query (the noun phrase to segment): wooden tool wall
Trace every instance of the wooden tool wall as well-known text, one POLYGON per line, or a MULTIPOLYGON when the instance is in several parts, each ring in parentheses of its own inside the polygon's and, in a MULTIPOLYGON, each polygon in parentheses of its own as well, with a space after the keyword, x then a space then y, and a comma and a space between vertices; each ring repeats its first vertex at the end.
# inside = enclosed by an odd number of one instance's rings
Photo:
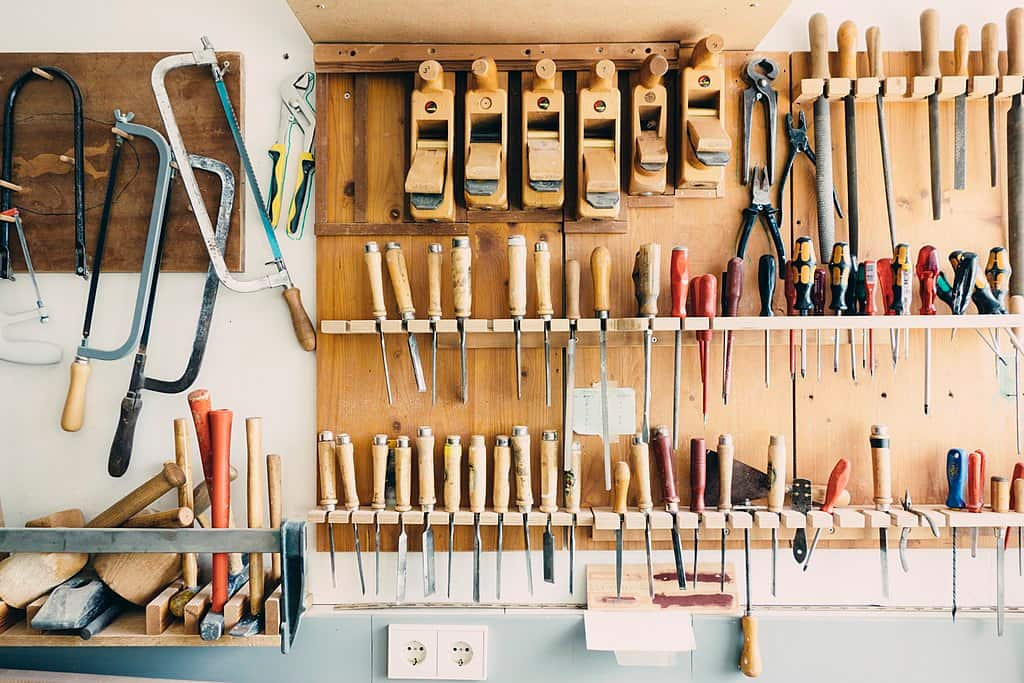
MULTIPOLYGON (((523 233, 528 243, 547 240, 552 256, 556 319, 563 314, 559 296, 563 261, 576 258, 582 266, 581 306, 584 317, 592 314, 589 254, 600 243, 612 252, 612 318, 636 316, 631 270, 638 245, 651 241, 662 245, 660 316, 669 316, 668 260, 673 245, 689 247, 691 277, 707 272, 720 276, 735 251, 742 209, 750 203, 750 188, 740 185, 742 126, 740 96, 747 83, 740 74, 753 52, 723 52, 728 83, 726 124, 733 146, 722 200, 625 196, 629 172, 623 174, 623 213, 619 221, 580 226, 574 219, 575 187, 567 188, 565 213, 517 211, 515 195, 509 212, 457 212, 456 223, 409 223, 403 184, 408 162, 407 110, 413 70, 421 59, 438 58, 448 70, 458 70, 456 102, 462 99, 470 57, 494 54, 479 46, 352 46, 318 45, 318 112, 326 134, 318 137, 317 212, 318 426, 353 436, 360 501, 368 503, 371 492, 370 442, 375 433, 415 436, 417 425, 431 425, 440 444, 446 434, 484 434, 490 451, 496 434, 509 434, 514 423, 527 425, 533 437, 534 495, 538 495, 539 440, 542 429, 561 429, 562 354, 553 352, 553 406, 544 406, 544 364, 539 332, 524 334, 523 400, 516 401, 511 334, 470 334, 468 406, 459 400, 460 369, 456 334, 441 334, 436 407, 415 390, 404 334, 386 336, 395 405, 386 402, 377 335, 326 333, 340 327, 330 321, 370 319, 370 292, 362 256, 364 242, 398 240, 407 256, 418 318, 425 318, 427 244, 444 244, 443 317, 453 318, 449 269, 450 235, 469 235, 473 252, 473 319, 507 319, 506 236, 523 233)), ((796 474, 823 484, 839 456, 853 460, 852 502, 869 504, 871 488, 869 433, 872 422, 887 422, 894 439, 894 491, 909 488, 916 502, 939 503, 944 499, 944 456, 949 447, 986 448, 992 473, 1007 473, 1014 458, 1013 401, 996 392, 992 355, 969 329, 950 342, 948 331, 935 331, 933 415, 922 416, 923 336, 913 332, 911 356, 892 373, 887 331, 874 334, 878 371, 872 380, 858 367, 858 382, 851 381, 847 345, 841 349, 841 374, 832 375, 831 329, 822 330, 823 381, 817 382, 812 345, 807 379, 790 383, 786 331, 772 332, 772 388, 762 381, 763 332, 737 332, 732 395, 728 407, 721 402, 722 332, 715 333, 709 372, 710 417, 702 424, 699 362, 692 331, 685 333, 677 480, 683 504, 688 501, 689 437, 704 437, 712 449, 722 432, 734 435, 737 458, 764 471, 769 433, 785 434, 796 474)), ((898 238, 916 249, 926 241, 937 246, 943 259, 951 248, 973 249, 984 257, 990 247, 1005 243, 1003 189, 989 189, 983 100, 968 102, 968 190, 945 193, 946 219, 933 224, 929 210, 926 112, 924 103, 900 101, 887 106, 898 211, 898 238)), ((567 103, 575 100, 573 71, 607 56, 619 67, 624 112, 628 112, 627 72, 664 44, 629 44, 594 49, 589 46, 516 46, 518 57, 496 58, 500 69, 510 70, 509 102, 517 102, 519 75, 544 55, 554 58, 562 74, 567 103)), ((873 97, 858 107, 861 208, 861 258, 891 257, 885 217, 873 97)), ((796 236, 816 233, 813 170, 805 158, 798 158, 784 199, 782 232, 788 253, 796 236)), ((608 378, 637 392, 637 426, 642 403, 643 359, 639 334, 611 334, 608 378)), ((788 150, 784 114, 804 107, 811 128, 810 102, 791 107, 790 97, 807 71, 807 55, 778 53, 779 120, 776 183, 788 150)), ((673 334, 667 331, 654 343, 652 425, 671 424, 673 334)), ((582 506, 607 506, 599 437, 579 437, 583 445, 582 506)), ((757 225, 747 251, 741 315, 758 315, 757 258, 772 249, 764 230, 757 225)), ((599 380, 596 334, 581 334, 575 386, 586 387, 599 380)), ((836 188, 845 207, 842 104, 832 110, 836 188)), ((517 111, 510 117, 509 189, 519 185, 517 111)), ((752 163, 765 164, 765 137, 759 108, 753 119, 752 163)), ((917 53, 888 53, 889 73, 914 73, 917 53)), ((952 104, 943 104, 943 134, 951 187, 952 104)), ((678 60, 673 54, 667 79, 675 115, 678 60)), ((612 443, 612 460, 629 458, 627 435, 612 443)), ((336 525, 339 548, 351 548, 351 525, 336 525)), ((425 371, 429 374, 429 333, 417 335, 425 371)), ((532 259, 528 260, 529 314, 535 318, 532 259)), ((461 527, 455 540, 458 548, 471 547, 470 529, 461 527)), ((776 315, 786 314, 781 282, 773 302, 776 315)), ((461 155, 455 155, 456 193, 461 203, 461 155)), ((575 178, 572 147, 566 153, 566 179, 575 178)), ((581 547, 608 547, 607 542, 581 538, 581 547)), ((462 149, 460 113, 456 113, 456 150, 462 149)), ((624 116, 622 148, 629 150, 628 116, 624 116)), ((394 527, 389 527, 384 549, 394 549, 394 527)), ((574 127, 575 111, 570 105, 565 129, 574 127)), ((1006 102, 1000 102, 1000 131, 1004 131, 1006 102)), ((396 308, 389 287, 385 287, 392 319, 396 308)), ((836 239, 845 239, 845 223, 839 221, 836 239)), ((565 334, 554 334, 555 347, 564 346, 565 334)), ((661 505, 660 489, 655 479, 655 506, 661 505)), ((506 533, 506 548, 521 541, 506 533)), ((320 526, 319 544, 326 549, 325 530, 320 526)), ((441 481, 439 446, 435 481, 441 481)), ((418 497, 414 472, 412 502, 418 497)))

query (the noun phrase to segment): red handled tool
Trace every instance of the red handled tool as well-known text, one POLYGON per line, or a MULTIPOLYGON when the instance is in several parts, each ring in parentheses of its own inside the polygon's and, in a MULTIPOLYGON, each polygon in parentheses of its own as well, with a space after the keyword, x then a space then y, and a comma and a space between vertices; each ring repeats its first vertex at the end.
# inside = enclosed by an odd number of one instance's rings
MULTIPOLYGON (((985 454, 980 450, 975 450, 968 455, 967 466, 967 482, 965 495, 967 511, 973 513, 981 513, 984 506, 985 454)), ((971 528, 971 554, 972 558, 976 557, 978 541, 978 528, 971 528)))
POLYGON ((670 268, 671 301, 672 303, 671 316, 680 319, 680 327, 675 332, 673 386, 673 410, 672 433, 673 450, 678 449, 679 439, 679 405, 681 385, 682 328, 687 313, 686 308, 689 286, 688 251, 685 247, 677 246, 672 249, 670 268))
MULTIPOLYGON (((709 274, 704 274, 694 279, 691 293, 693 308, 691 314, 697 317, 705 317, 710 320, 715 317, 717 305, 717 282, 714 276, 709 274)), ((708 409, 708 373, 710 345, 712 338, 712 331, 708 329, 695 331, 698 344, 700 359, 702 384, 703 388, 702 407, 704 422, 707 423, 708 409)))
MULTIPOLYGON (((919 293, 921 301, 920 315, 934 316, 936 312, 936 283, 939 270, 938 258, 935 248, 930 245, 924 245, 919 251, 915 269, 919 284, 919 293)), ((932 338, 930 329, 925 328, 925 366, 924 389, 924 414, 929 414, 931 387, 932 338)))
MULTIPOLYGON (((742 290, 744 266, 742 258, 734 257, 728 261, 727 273, 723 274, 723 291, 722 314, 727 317, 735 317, 738 313, 739 303, 742 296, 742 290)), ((725 334, 725 345, 723 355, 723 403, 727 406, 731 382, 733 349, 733 331, 727 330, 725 334)))
MULTIPOLYGON (((840 458, 834 467, 829 478, 825 496, 821 509, 822 512, 831 514, 840 496, 846 489, 849 482, 852 466, 850 461, 845 458, 840 458)), ((807 570, 812 555, 820 536, 821 528, 817 528, 802 569, 807 570)))
POLYGON ((208 486, 212 491, 213 466, 211 444, 211 437, 208 416, 212 409, 210 392, 205 389, 197 389, 187 394, 187 399, 195 427, 198 446, 204 477, 208 486))

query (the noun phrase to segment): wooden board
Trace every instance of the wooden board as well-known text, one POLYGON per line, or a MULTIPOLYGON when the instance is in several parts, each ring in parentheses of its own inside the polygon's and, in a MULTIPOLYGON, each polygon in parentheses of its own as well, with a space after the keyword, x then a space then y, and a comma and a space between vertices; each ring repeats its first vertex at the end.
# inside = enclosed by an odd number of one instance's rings
POLYGON ((680 589, 677 582, 676 570, 673 564, 653 564, 655 595, 652 601, 649 591, 646 564, 623 564, 622 595, 617 598, 615 566, 588 564, 586 568, 587 608, 594 610, 635 610, 680 609, 699 614, 739 614, 738 583, 733 563, 726 563, 725 580, 725 592, 720 591, 721 565, 712 563, 698 564, 698 583, 693 583, 692 563, 686 567, 687 590, 680 589))
MULTIPOLYGON (((72 187, 73 167, 55 159, 59 154, 73 155, 72 101, 65 83, 36 80, 25 84, 18 98, 15 113, 13 181, 26 189, 11 201, 23 212, 23 220, 35 270, 43 272, 73 272, 74 195, 72 187)), ((57 66, 69 72, 83 92, 86 163, 85 167, 86 245, 91 268, 113 147, 111 129, 114 109, 135 113, 135 122, 164 132, 149 79, 155 62, 170 53, 144 52, 109 53, 0 53, 0 88, 5 94, 13 81, 33 66, 57 66)), ((243 211, 245 186, 238 157, 208 68, 181 68, 169 74, 166 83, 187 150, 226 162, 235 174, 237 189, 225 259, 230 269, 237 271, 244 269, 243 211)), ((103 263, 104 272, 139 272, 152 207, 156 152, 147 140, 128 141, 122 155, 117 198, 113 207, 103 263)), ((162 269, 169 272, 207 272, 209 259, 180 181, 173 184, 162 269)), ((241 86, 243 66, 241 53, 223 52, 218 56, 232 63, 224 78, 239 120, 244 122, 244 99, 241 86)), ((210 173, 196 173, 209 211, 215 221, 220 192, 219 182, 210 173)), ((17 269, 23 272, 20 245, 12 234, 11 247, 17 269)))

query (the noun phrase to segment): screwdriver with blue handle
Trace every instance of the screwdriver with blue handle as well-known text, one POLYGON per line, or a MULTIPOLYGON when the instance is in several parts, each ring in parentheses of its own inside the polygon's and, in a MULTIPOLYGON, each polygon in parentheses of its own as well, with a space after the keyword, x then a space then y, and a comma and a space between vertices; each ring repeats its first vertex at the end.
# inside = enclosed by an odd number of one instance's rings
MULTIPOLYGON (((828 266, 829 285, 831 296, 830 310, 834 311, 837 317, 842 315, 848 309, 847 302, 847 293, 851 268, 851 261, 849 251, 849 244, 841 241, 834 243, 831 257, 828 266)), ((839 373, 839 331, 838 327, 834 329, 833 345, 833 363, 834 373, 839 373)), ((851 328, 850 333, 851 368, 853 380, 856 380, 856 347, 853 337, 853 332, 851 328)))
MULTIPOLYGON (((948 494, 945 507, 956 510, 965 508, 964 494, 966 487, 966 470, 965 455, 963 449, 950 449, 947 454, 946 465, 948 488, 948 494)), ((952 605, 951 616, 955 623, 957 608, 957 528, 951 526, 952 556, 952 605)))
MULTIPOLYGON (((813 243, 810 237, 799 237, 796 242, 793 258, 788 265, 791 279, 796 295, 793 307, 801 317, 806 317, 812 309, 811 290, 816 262, 813 243)), ((800 366, 801 378, 806 378, 806 330, 801 328, 801 353, 800 366)))
MULTIPOLYGON (((761 308, 759 315, 763 317, 773 317, 772 304, 775 290, 778 265, 775 256, 771 254, 765 254, 760 257, 758 267, 758 284, 761 308)), ((770 330, 764 329, 764 379, 766 388, 770 388, 770 330)))

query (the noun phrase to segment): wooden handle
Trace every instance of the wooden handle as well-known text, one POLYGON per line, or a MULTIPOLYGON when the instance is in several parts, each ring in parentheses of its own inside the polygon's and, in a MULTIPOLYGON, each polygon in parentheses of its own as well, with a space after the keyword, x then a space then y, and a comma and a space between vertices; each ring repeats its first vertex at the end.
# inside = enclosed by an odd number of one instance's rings
MULTIPOLYGON (((247 451, 247 524, 250 529, 261 529, 265 527, 264 512, 265 507, 263 486, 262 419, 258 417, 250 417, 245 419, 247 451)), ((262 552, 249 554, 249 562, 250 612, 254 615, 261 615, 265 594, 265 576, 262 552)))
POLYGON ((699 40, 695 45, 691 54, 690 63, 690 67, 699 69, 704 68, 714 68, 721 65, 721 60, 720 55, 725 46, 724 39, 721 35, 715 34, 711 34, 699 40))
POLYGON ((617 461, 614 466, 613 479, 613 511, 618 514, 623 515, 627 510, 627 499, 630 480, 630 468, 628 463, 624 461, 617 461))
POLYGON ((615 88, 615 80, 616 69, 614 64, 611 60, 603 59, 593 65, 591 69, 589 88, 592 91, 608 92, 615 88))
POLYGON ((1016 478, 1012 484, 1012 490, 1011 492, 1014 498, 1014 502, 1013 511, 1019 513, 1024 513, 1024 478, 1016 478))
POLYGON ((680 246, 675 246, 672 251, 670 264, 671 317, 682 318, 686 317, 686 305, 689 289, 688 249, 680 246))
POLYGON ((659 426, 654 429, 652 440, 652 448, 654 460, 662 483, 662 494, 666 509, 672 513, 678 510, 679 498, 676 489, 674 470, 674 453, 671 442, 671 432, 667 426, 659 426))
POLYGON ((521 512, 529 512, 533 504, 532 480, 531 471, 531 439, 526 426, 514 426, 511 444, 516 490, 516 501, 517 509, 521 512))
POLYGON ((294 333, 301 347, 306 351, 314 351, 316 347, 316 333, 310 318, 302 303, 300 289, 296 287, 286 287, 282 293, 288 307, 294 333))
POLYGON ((810 77, 816 79, 830 79, 828 45, 828 22, 826 16, 822 13, 816 13, 809 19, 809 37, 811 58, 810 77))
POLYGON ((830 513, 842 500, 851 475, 851 464, 849 460, 845 458, 840 458, 837 462, 832 471, 829 478, 821 509, 822 512, 830 513))
POLYGON ((550 318, 553 314, 551 290, 551 256, 547 242, 539 241, 535 244, 534 259, 537 316, 543 318, 550 318))
POLYGON ((663 55, 656 54, 651 54, 645 60, 638 75, 639 84, 648 89, 653 89, 660 85, 664 76, 668 70, 668 62, 663 55))
POLYGON ((785 500, 785 493, 787 458, 785 439, 782 434, 771 435, 768 450, 767 472, 769 481, 768 510, 772 512, 779 512, 783 509, 785 500))
POLYGON ((655 243, 647 243, 641 245, 635 256, 634 276, 639 317, 655 317, 658 313, 658 299, 660 292, 660 245, 655 243))
MULTIPOLYGON (((212 484, 210 488, 211 508, 211 519, 213 528, 223 529, 231 527, 230 482, 229 476, 231 437, 233 415, 230 410, 219 409, 210 411, 208 417, 212 457, 212 484)), ((214 612, 221 613, 228 598, 228 576, 230 571, 227 553, 213 553, 211 608, 214 612)))
POLYGON ((345 510, 357 510, 360 504, 357 488, 354 460, 354 446, 349 435, 344 433, 336 435, 335 444, 335 454, 341 478, 341 484, 343 492, 345 510))
POLYGON ((419 505, 425 509, 432 509, 436 502, 434 471, 434 461, 435 439, 431 427, 421 426, 418 430, 416 441, 418 471, 419 505))
POLYGON ((64 431, 71 432, 76 432, 80 430, 84 422, 86 391, 91 369, 88 359, 82 358, 77 358, 70 364, 70 379, 61 419, 61 426, 64 431))
POLYGON ((1004 477, 993 476, 990 483, 991 489, 990 493, 991 497, 991 507, 993 512, 1000 513, 1007 513, 1010 509, 1010 481, 1004 477))
POLYGON ((920 14, 920 27, 921 49, 920 53, 921 65, 920 76, 939 78, 941 74, 939 61, 939 17, 937 11, 932 9, 927 9, 920 14))
POLYGON ((999 32, 998 25, 990 22, 985 24, 982 28, 981 35, 982 69, 982 75, 989 76, 999 76, 999 32))
POLYGON ((498 90, 498 70, 494 59, 489 58, 479 58, 473 61, 471 67, 474 83, 474 89, 481 90, 498 90))
POLYGON ((372 475, 372 490, 371 508, 375 510, 384 510, 386 506, 386 486, 388 451, 386 435, 379 434, 374 437, 371 447, 372 475))
POLYGON ((551 59, 545 58, 540 60, 535 64, 534 71, 535 76, 532 88, 533 91, 553 91, 555 87, 555 76, 557 72, 557 68, 556 63, 551 59))
POLYGON ((467 318, 471 317, 472 299, 471 276, 471 250, 468 237, 456 237, 452 239, 451 258, 451 265, 453 285, 454 305, 454 313, 457 318, 467 318))
POLYGON ((395 469, 396 485, 395 494, 396 498, 395 509, 399 512, 405 512, 411 510, 411 482, 412 450, 409 438, 405 436, 399 436, 396 441, 395 452, 395 469))
MULTIPOLYGON (((283 518, 282 495, 282 471, 281 456, 277 454, 268 454, 266 458, 268 487, 268 504, 270 528, 279 529, 283 518)), ((281 557, 279 553, 273 553, 272 557, 271 574, 270 578, 273 583, 281 580, 281 557)))
POLYGON ((581 271, 579 262, 573 258, 565 262, 564 270, 565 272, 565 286, 566 306, 565 310, 567 318, 571 320, 578 320, 582 317, 580 310, 580 281, 581 271))
POLYGON ((546 513, 553 513, 557 511, 558 477, 559 446, 557 432, 548 430, 542 432, 542 438, 540 446, 540 511, 546 513))
POLYGON ((496 439, 494 451, 494 479, 492 497, 493 510, 497 513, 504 513, 509 511, 510 491, 510 485, 509 480, 511 464, 511 452, 509 444, 509 436, 499 435, 496 439))
POLYGON ((471 512, 480 513, 484 511, 486 506, 486 443, 483 435, 471 435, 467 458, 468 468, 469 506, 471 512))
POLYGON ((855 22, 847 20, 841 23, 837 33, 838 65, 838 74, 839 78, 856 79, 858 74, 857 63, 857 50, 858 30, 855 22))
POLYGON ((962 77, 969 77, 969 60, 970 56, 969 41, 969 27, 965 24, 959 24, 955 30, 954 37, 954 75, 962 77))
POLYGON ((25 528, 80 528, 85 526, 84 514, 80 509, 74 508, 56 512, 34 519, 30 520, 25 523, 25 528))
POLYGON ((761 676, 763 669, 758 640, 758 626, 756 617, 747 614, 741 618, 741 625, 743 636, 743 644, 740 663, 741 672, 747 677, 754 678, 761 676))
POLYGON ((691 441, 690 456, 691 454, 690 469, 691 499, 690 508, 692 512, 700 513, 705 511, 704 494, 706 483, 706 447, 704 438, 693 438, 691 441))
POLYGON ((208 486, 212 485, 212 455, 208 416, 212 409, 211 396, 209 391, 205 389, 197 389, 187 394, 187 399, 192 416, 203 473, 208 486))
MULTIPOLYGON (((207 515, 203 514, 208 511, 211 505, 209 490, 207 482, 203 481, 194 487, 193 492, 195 517, 200 526, 204 528, 211 528, 211 524, 207 515)), ((238 472, 235 467, 229 466, 229 478, 232 483, 237 479, 238 472)))
POLYGON ((873 425, 871 429, 870 446, 871 444, 874 488, 874 500, 876 509, 885 511, 889 509, 892 501, 891 486, 891 458, 888 431, 886 425, 873 425))
POLYGON ((451 435, 446 438, 443 454, 444 475, 443 494, 444 511, 452 513, 459 511, 461 500, 461 471, 462 451, 461 438, 456 435, 451 435))
POLYGON ((650 473, 650 461, 648 444, 643 441, 641 435, 637 434, 632 437, 630 452, 631 465, 636 477, 637 495, 637 504, 640 511, 647 512, 654 508, 651 492, 650 473))
POLYGON ((336 482, 334 434, 329 431, 323 431, 319 434, 317 446, 317 459, 319 478, 319 498, 318 505, 329 511, 334 509, 338 501, 336 482))
POLYGON ((385 259, 392 287, 398 306, 399 312, 403 318, 412 318, 415 314, 409 277, 405 259, 400 245, 396 242, 388 242, 385 248, 385 259))
POLYGON ((982 453, 978 451, 973 451, 968 456, 967 465, 966 504, 967 512, 978 513, 982 512, 984 505, 984 493, 983 489, 984 471, 984 461, 982 453))
POLYGON ((1007 46, 1007 75, 1017 76, 1024 75, 1024 8, 1017 7, 1009 11, 1006 18, 1007 46))
POLYGON ((571 452, 570 469, 563 472, 563 485, 564 507, 567 512, 574 514, 580 512, 580 501, 581 497, 580 486, 580 475, 581 469, 582 449, 580 443, 574 440, 571 447, 571 452))
POLYGON ((428 248, 427 262, 428 270, 428 298, 427 317, 432 318, 440 318, 442 314, 441 275, 443 256, 441 243, 431 243, 428 248))
POLYGON ((734 455, 733 437, 729 434, 722 434, 719 438, 717 448, 719 467, 719 510, 730 510, 732 506, 732 490, 734 455))
POLYGON ((364 260, 366 264, 371 289, 372 315, 375 319, 382 319, 386 317, 387 311, 384 296, 383 282, 382 259, 377 243, 372 241, 367 243, 364 248, 364 260))
MULTIPOLYGON (((187 421, 183 418, 178 418, 173 421, 173 427, 175 454, 175 462, 182 471, 185 480, 178 490, 178 501, 179 507, 187 508, 194 518, 195 514, 195 506, 190 455, 188 450, 187 429, 187 421)), ((196 553, 183 553, 181 569, 184 583, 186 587, 193 587, 198 586, 198 557, 196 553)), ((192 526, 191 522, 186 526, 192 526)))
POLYGON ((182 485, 185 480, 184 474, 175 463, 167 462, 162 467, 161 471, 106 509, 85 525, 90 528, 110 528, 119 527, 132 517, 173 489, 182 485))
POLYGON ((595 315, 599 317, 607 317, 610 311, 610 277, 611 259, 609 250, 603 245, 595 248, 592 252, 590 260, 593 290, 595 315))
POLYGON ((423 92, 441 92, 444 88, 443 75, 444 71, 442 66, 437 60, 427 60, 420 63, 417 70, 417 75, 416 88, 423 92))
MULTIPOLYGON (((172 509, 158 512, 139 514, 127 520, 123 526, 127 528, 163 528, 167 529, 192 527, 195 517, 193 511, 186 507, 177 507, 172 509)), ((197 584, 193 583, 188 585, 193 586, 197 584)))
POLYGON ((526 244, 524 235, 510 235, 507 240, 508 276, 508 300, 509 310, 512 317, 523 317, 526 313, 527 285, 526 280, 526 244))
POLYGON ((884 58, 884 53, 881 48, 880 37, 880 29, 876 26, 872 26, 867 29, 865 37, 868 61, 868 75, 881 80, 885 79, 884 58))

